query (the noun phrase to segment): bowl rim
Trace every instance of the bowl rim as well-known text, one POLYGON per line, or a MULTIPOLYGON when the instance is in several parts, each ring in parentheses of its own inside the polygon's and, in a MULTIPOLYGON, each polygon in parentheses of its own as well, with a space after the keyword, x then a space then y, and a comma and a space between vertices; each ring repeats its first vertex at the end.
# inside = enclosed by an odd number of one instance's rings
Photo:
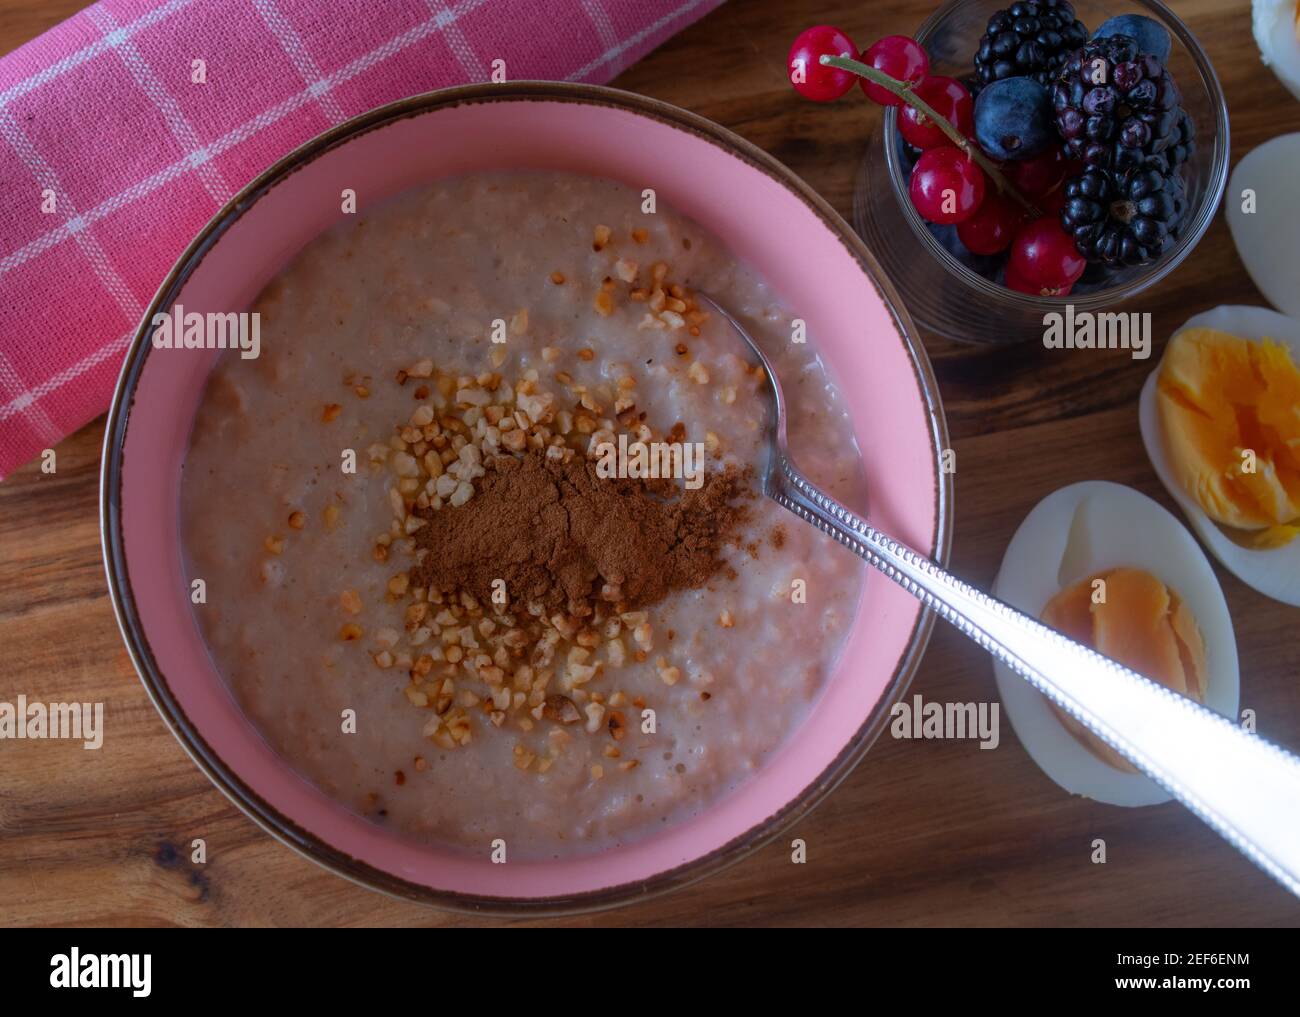
MULTIPOLYGON (((1176 43, 1181 43, 1192 61, 1214 111, 1214 157, 1208 168, 1205 193, 1173 248, 1123 285, 1106 287, 1087 293, 1047 296, 1025 294, 996 283, 962 264, 934 237, 907 197, 907 188, 895 145, 898 107, 885 108, 880 133, 885 155, 886 175, 906 221, 927 253, 976 297, 990 299, 1031 310, 1063 308, 1072 303, 1077 309, 1095 311, 1132 299, 1166 279, 1190 255, 1211 227, 1226 193, 1231 162, 1231 133, 1226 96, 1210 57, 1198 39, 1175 12, 1161 0, 1129 0, 1144 9, 1147 15, 1155 14, 1176 43)), ((947 18, 971 0, 947 0, 923 22, 914 35, 922 47, 947 18)))
POLYGON ((809 812, 849 775, 883 730, 892 705, 907 691, 929 640, 936 614, 922 605, 905 650, 873 710, 824 771, 778 811, 713 851, 644 880, 566 896, 527 898, 491 897, 438 889, 402 877, 347 854, 298 824, 266 802, 210 747, 174 697, 146 639, 130 584, 122 530, 122 463, 127 426, 139 379, 151 348, 148 325, 161 308, 169 307, 207 253, 256 201, 308 163, 366 133, 398 121, 461 105, 494 102, 550 101, 611 107, 649 118, 707 141, 770 177, 801 199, 856 259, 890 313, 913 368, 926 411, 936 471, 935 518, 930 554, 946 566, 952 539, 953 481, 941 466, 941 455, 949 446, 946 421, 933 369, 917 331, 889 280, 859 237, 822 197, 786 166, 752 143, 704 117, 656 99, 604 86, 543 81, 459 85, 423 93, 380 106, 343 122, 296 147, 243 187, 213 215, 174 263, 145 310, 126 353, 107 416, 101 463, 100 534, 109 597, 126 649, 152 703, 175 738, 197 766, 228 799, 267 833, 311 862, 357 884, 395 898, 466 914, 540 917, 598 911, 659 896, 727 868, 768 843, 809 812))

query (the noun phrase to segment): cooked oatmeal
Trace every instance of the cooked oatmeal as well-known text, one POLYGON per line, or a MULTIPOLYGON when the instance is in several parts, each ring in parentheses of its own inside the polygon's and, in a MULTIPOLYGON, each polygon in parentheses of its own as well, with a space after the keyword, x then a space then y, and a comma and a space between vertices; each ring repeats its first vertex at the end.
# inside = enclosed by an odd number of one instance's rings
POLYGON ((791 342, 792 317, 765 285, 695 224, 664 208, 645 216, 639 192, 611 181, 551 173, 489 173, 451 179, 401 196, 313 241, 259 298, 262 352, 255 361, 227 353, 214 370, 197 415, 182 484, 184 542, 192 577, 205 579, 209 596, 196 615, 214 660, 248 717, 287 760, 332 798, 404 835, 476 852, 504 838, 513 858, 569 855, 639 838, 696 813, 745 780, 798 725, 830 673, 857 604, 863 569, 857 558, 752 490, 761 463, 765 400, 739 339, 693 300, 704 290, 739 316, 774 358, 788 398, 791 448, 806 473, 848 504, 861 503, 860 463, 839 397, 810 344, 791 342), (744 477, 743 520, 717 546, 715 567, 641 605, 608 576, 560 608, 506 589, 497 603, 489 576, 472 591, 433 582, 436 528, 471 511, 497 477, 498 456, 579 469, 618 439, 700 445, 709 478, 744 477))

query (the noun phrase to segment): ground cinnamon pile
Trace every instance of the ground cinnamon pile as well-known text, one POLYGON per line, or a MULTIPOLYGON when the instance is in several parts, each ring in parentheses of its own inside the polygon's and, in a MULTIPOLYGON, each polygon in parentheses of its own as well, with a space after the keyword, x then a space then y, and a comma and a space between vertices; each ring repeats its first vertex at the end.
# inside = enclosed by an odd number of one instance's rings
MULTIPOLYGON (((542 346, 539 364, 509 375, 499 371, 508 357, 504 345, 492 345, 489 370, 476 375, 448 374, 427 357, 396 372, 396 385, 414 382, 410 417, 366 450, 373 471, 385 471, 392 520, 374 539, 373 558, 394 568, 383 599, 401 612, 401 626, 363 627, 364 602, 357 590, 344 590, 339 604, 350 616, 338 633, 342 641, 365 642, 376 668, 407 673, 403 694, 414 707, 427 712, 422 734, 448 752, 495 728, 514 732, 513 767, 544 775, 580 731, 603 742, 590 778, 639 767, 634 720, 655 701, 637 664, 652 668, 665 688, 686 683, 705 704, 714 678, 707 668, 674 663, 671 627, 659 641, 647 608, 676 590, 701 587, 716 576, 735 577, 722 558, 727 546, 740 547, 753 489, 751 471, 730 467, 707 475, 694 491, 668 479, 618 479, 602 476, 597 466, 618 443, 685 443, 684 424, 658 433, 647 419, 631 370, 608 379, 591 373, 596 352, 587 346, 568 353, 590 379, 584 382, 566 370, 564 349, 542 346)), ((698 333, 699 312, 662 263, 651 266, 643 289, 634 263, 618 275, 650 309, 639 327, 698 333)), ((698 450, 725 461, 727 450, 716 434, 706 432, 698 450)), ((708 385, 708 369, 693 360, 678 384, 708 385)), ((528 311, 522 308, 509 322, 512 337, 528 334, 528 311)), ((618 288, 611 276, 600 281, 596 308, 618 288)), ((732 629, 736 619, 724 608, 716 619, 720 629, 732 629)), ((723 406, 735 400, 737 390, 727 386, 718 394, 723 406)), ((595 246, 609 240, 607 230, 597 229, 595 246)), ((370 390, 347 381, 361 399, 370 390)), ((680 341, 675 354, 685 358, 690 350, 680 341)))
POLYGON ((700 587, 725 568, 720 552, 746 519, 747 509, 738 500, 749 488, 747 475, 734 467, 708 475, 700 489, 682 491, 674 483, 599 477, 593 461, 579 456, 563 460, 533 449, 522 456, 499 455, 487 460, 473 500, 459 506, 418 512, 429 522, 415 533, 417 549, 425 551, 412 574, 412 585, 447 594, 468 593, 482 603, 493 603, 494 581, 504 580, 509 600, 541 605, 547 616, 560 611, 579 617, 590 615, 594 601, 614 603, 621 612, 653 604, 675 590, 700 587))

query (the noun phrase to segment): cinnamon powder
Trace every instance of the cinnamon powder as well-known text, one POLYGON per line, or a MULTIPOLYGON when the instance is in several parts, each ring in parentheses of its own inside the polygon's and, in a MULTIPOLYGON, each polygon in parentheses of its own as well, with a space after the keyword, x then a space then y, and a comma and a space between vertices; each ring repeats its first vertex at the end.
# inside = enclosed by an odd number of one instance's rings
POLYGON ((467 592, 483 603, 491 602, 494 580, 504 579, 510 601, 539 602, 548 613, 590 614, 593 599, 613 600, 629 609, 650 605, 675 590, 701 587, 725 567, 720 553, 748 515, 738 498, 752 493, 748 472, 731 467, 708 475, 700 489, 682 491, 674 483, 599 477, 592 461, 577 455, 565 463, 534 449, 521 457, 502 455, 489 459, 472 501, 460 506, 418 512, 428 522, 415 533, 417 548, 426 552, 412 574, 412 584, 447 593, 467 592))

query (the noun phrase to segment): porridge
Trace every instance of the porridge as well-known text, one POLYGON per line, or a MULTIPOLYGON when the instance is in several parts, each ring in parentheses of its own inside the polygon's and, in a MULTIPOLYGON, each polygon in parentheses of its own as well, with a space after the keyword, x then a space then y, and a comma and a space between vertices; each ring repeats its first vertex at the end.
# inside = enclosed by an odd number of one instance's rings
POLYGON ((761 373, 745 360, 743 341, 693 299, 704 290, 742 319, 774 359, 788 397, 791 450, 809 476, 847 504, 862 505, 861 466, 840 398, 810 344, 792 341, 792 319, 766 285, 695 224, 663 208, 643 215, 640 194, 615 182, 564 174, 507 172, 468 175, 407 193, 315 239, 258 299, 262 352, 253 361, 228 352, 214 369, 196 417, 181 490, 186 565, 209 593, 195 614, 213 658, 245 713, 281 755, 333 799, 409 838, 479 852, 501 837, 516 858, 572 855, 643 837, 696 813, 746 780, 800 723, 832 669, 856 608, 864 567, 853 555, 757 493, 766 421, 761 373))

